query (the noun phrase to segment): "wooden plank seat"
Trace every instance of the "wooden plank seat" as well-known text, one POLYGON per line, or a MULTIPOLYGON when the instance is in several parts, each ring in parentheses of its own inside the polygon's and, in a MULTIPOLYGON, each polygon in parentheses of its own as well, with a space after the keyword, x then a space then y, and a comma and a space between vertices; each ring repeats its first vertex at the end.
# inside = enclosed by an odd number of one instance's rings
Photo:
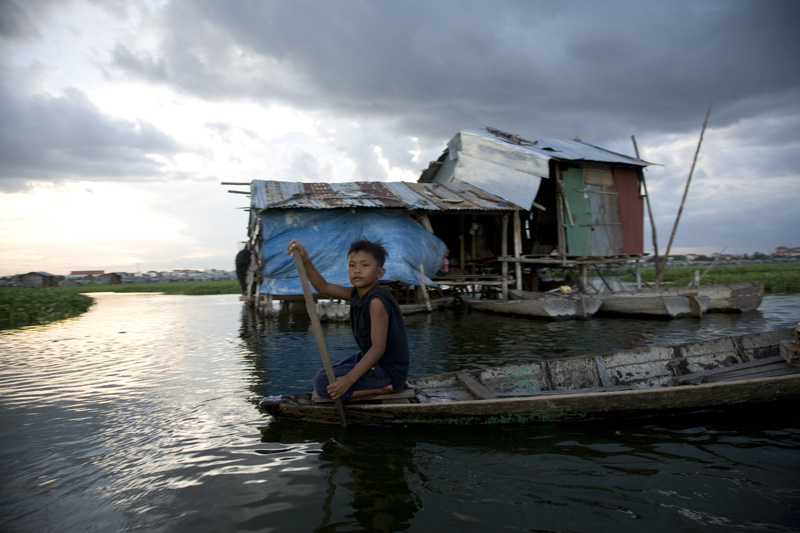
POLYGON ((493 399, 497 397, 497 395, 489 390, 476 380, 464 373, 458 373, 456 376, 457 380, 461 383, 474 395, 479 399, 493 399))
POLYGON ((727 379, 756 378, 795 373, 782 357, 779 355, 762 359, 758 359, 735 365, 703 371, 699 371, 674 378, 673 383, 677 385, 698 384, 716 381, 723 381, 727 379))
MULTIPOLYGON (((386 403, 398 401, 402 401, 407 404, 409 400, 415 399, 416 396, 414 388, 407 388, 400 392, 380 395, 375 395, 349 400, 345 404, 356 403, 375 402, 386 403)), ((317 404, 335 403, 332 399, 322 397, 318 395, 316 391, 312 391, 312 401, 317 404)))

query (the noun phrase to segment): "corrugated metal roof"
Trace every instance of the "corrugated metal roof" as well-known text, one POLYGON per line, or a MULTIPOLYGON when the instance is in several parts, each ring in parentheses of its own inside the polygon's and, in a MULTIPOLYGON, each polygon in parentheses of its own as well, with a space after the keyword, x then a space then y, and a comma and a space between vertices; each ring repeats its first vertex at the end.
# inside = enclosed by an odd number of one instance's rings
POLYGON ((653 164, 643 160, 621 154, 578 140, 566 140, 531 137, 524 138, 492 128, 487 128, 483 130, 462 130, 461 134, 474 135, 495 142, 504 143, 517 150, 528 153, 532 156, 537 158, 566 160, 571 161, 589 161, 627 164, 644 167, 653 164))
POLYGON ((514 211, 522 208, 499 197, 468 183, 425 183, 389 182, 310 183, 252 180, 251 185, 251 207, 258 210, 275 209, 391 208, 413 211, 514 211))
POLYGON ((624 164, 643 167, 651 163, 606 150, 577 140, 572 141, 540 138, 524 138, 491 128, 483 130, 464 130, 455 135, 448 143, 447 149, 441 158, 430 166, 420 177, 421 182, 451 183, 464 182, 472 184, 492 194, 529 209, 537 195, 541 179, 550 178, 549 163, 550 159, 624 164))

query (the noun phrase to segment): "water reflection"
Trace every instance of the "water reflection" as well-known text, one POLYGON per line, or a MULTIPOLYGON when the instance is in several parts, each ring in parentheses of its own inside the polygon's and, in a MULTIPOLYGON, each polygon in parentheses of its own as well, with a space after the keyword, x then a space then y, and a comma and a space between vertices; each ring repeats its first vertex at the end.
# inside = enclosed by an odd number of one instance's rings
MULTIPOLYGON (((0 529, 7 531, 141 530, 162 531, 296 530, 563 530, 567 520, 576 520, 574 529, 691 529, 724 523, 724 527, 781 531, 799 525, 797 475, 800 470, 800 431, 795 409, 779 419, 771 413, 750 416, 685 418, 509 429, 333 428, 274 423, 255 408, 262 395, 307 391, 321 358, 303 305, 291 306, 265 322, 250 315, 235 296, 97 295, 98 304, 81 317, 57 323, 0 332, 0 529)), ((573 323, 534 322, 459 310, 407 318, 413 352, 412 377, 470 367, 569 355, 794 326, 800 307, 800 295, 766 298, 760 312, 663 322, 600 319, 573 323)), ((348 355, 354 346, 348 324, 327 323, 323 327, 333 359, 348 355)))

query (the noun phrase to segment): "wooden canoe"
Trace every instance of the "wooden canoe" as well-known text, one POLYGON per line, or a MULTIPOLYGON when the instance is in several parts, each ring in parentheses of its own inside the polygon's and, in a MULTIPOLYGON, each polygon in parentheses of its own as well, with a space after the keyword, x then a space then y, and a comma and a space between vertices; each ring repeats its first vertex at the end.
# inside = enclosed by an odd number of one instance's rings
POLYGON ((591 318, 600 308, 602 300, 595 295, 577 294, 542 293, 522 291, 510 291, 514 299, 504 300, 492 300, 488 299, 472 300, 467 300, 468 306, 478 310, 517 315, 550 320, 581 319, 591 318))
POLYGON ((717 312, 738 313, 752 311, 758 308, 764 297, 764 284, 760 280, 750 282, 741 282, 722 284, 701 285, 697 287, 698 294, 709 298, 708 312, 717 312))
POLYGON ((644 289, 631 291, 605 292, 599 294, 603 301, 598 313, 602 315, 623 315, 661 317, 666 318, 699 317, 708 312, 725 312, 736 313, 754 310, 760 305, 764 294, 764 287, 761 281, 724 284, 701 285, 696 287, 673 287, 658 289, 644 289))
MULTIPOLYGON (((401 393, 345 403, 348 424, 421 424, 488 425, 647 416, 673 412, 685 412, 771 402, 800 400, 800 367, 791 365, 782 356, 781 343, 796 343, 793 330, 743 335, 674 345, 645 347, 630 350, 442 374, 414 380, 414 387, 401 393)), ((309 394, 263 398, 259 407, 275 418, 339 425, 339 417, 332 403, 315 402, 309 394)))
POLYGON ((625 315, 641 317, 674 318, 692 317, 699 318, 707 312, 710 301, 709 297, 698 293, 696 289, 689 290, 682 288, 668 288, 664 289, 645 289, 634 291, 607 292, 601 294, 602 300, 598 313, 602 315, 625 315))

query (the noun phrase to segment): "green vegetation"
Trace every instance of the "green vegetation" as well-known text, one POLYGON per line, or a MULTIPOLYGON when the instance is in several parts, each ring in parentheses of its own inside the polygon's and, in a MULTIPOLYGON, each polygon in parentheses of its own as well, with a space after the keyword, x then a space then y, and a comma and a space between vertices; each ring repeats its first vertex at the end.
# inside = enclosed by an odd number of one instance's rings
POLYGON ((230 294, 241 294, 240 286, 237 280, 230 280, 226 281, 197 281, 175 282, 133 283, 110 285, 94 285, 61 287, 57 289, 71 289, 81 293, 102 292, 133 293, 140 292, 157 292, 174 295, 207 295, 230 294))
POLYGON ((27 325, 44 323, 73 317, 81 314, 88 310, 95 301, 91 298, 81 294, 70 287, 24 288, 6 287, 0 289, 0 329, 27 325))
MULTIPOLYGON (((793 263, 763 263, 728 265, 715 265, 709 270, 702 279, 702 284, 710 284, 729 283, 741 281, 764 281, 766 293, 800 293, 800 262, 793 263)), ((699 270, 701 275, 706 271, 708 265, 671 266, 665 273, 663 282, 671 285, 684 286, 688 285, 692 279, 695 271, 699 270)), ((655 282, 655 267, 643 267, 641 271, 642 279, 650 283, 655 282)), ((634 281, 636 276, 631 272, 622 277, 624 281, 634 281)))
POLYGON ((4 329, 29 325, 45 323, 77 316, 87 311, 94 302, 92 298, 81 293, 104 292, 157 292, 169 294, 188 295, 240 294, 239 281, 199 281, 197 282, 167 282, 135 284, 68 286, 37 288, 0 287, 0 329, 4 329))

